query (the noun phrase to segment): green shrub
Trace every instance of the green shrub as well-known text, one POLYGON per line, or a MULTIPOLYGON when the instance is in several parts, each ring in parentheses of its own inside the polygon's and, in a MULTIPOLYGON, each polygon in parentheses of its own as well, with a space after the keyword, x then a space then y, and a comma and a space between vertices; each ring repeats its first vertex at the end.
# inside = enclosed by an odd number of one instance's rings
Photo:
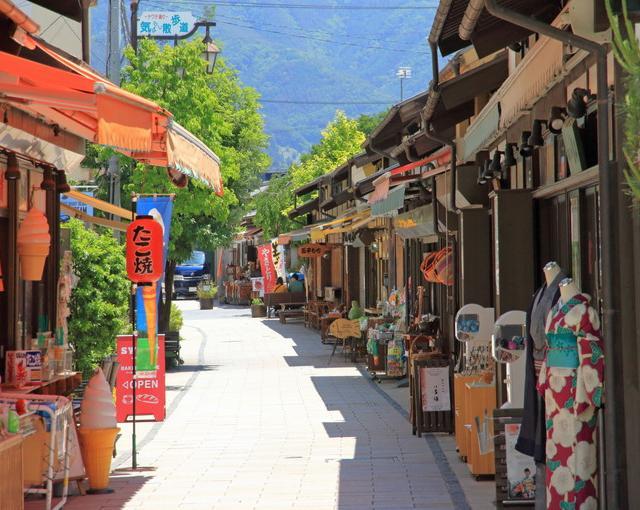
POLYGON ((104 357, 115 352, 116 336, 126 330, 128 319, 130 284, 127 278, 124 247, 115 240, 111 232, 101 233, 85 228, 82 222, 74 219, 62 227, 70 229, 74 272, 78 279, 71 296, 69 326, 69 339, 75 349, 76 368, 86 375, 90 375, 95 366, 99 364, 104 357))
POLYGON ((212 281, 208 279, 204 279, 198 284, 197 291, 197 297, 200 299, 211 299, 216 297, 218 290, 212 281))
POLYGON ((171 303, 171 310, 169 323, 169 327, 168 332, 179 332, 183 325, 183 316, 182 312, 175 303, 171 303))
POLYGON ((264 305, 264 301, 260 298, 253 298, 251 301, 251 305, 264 305))

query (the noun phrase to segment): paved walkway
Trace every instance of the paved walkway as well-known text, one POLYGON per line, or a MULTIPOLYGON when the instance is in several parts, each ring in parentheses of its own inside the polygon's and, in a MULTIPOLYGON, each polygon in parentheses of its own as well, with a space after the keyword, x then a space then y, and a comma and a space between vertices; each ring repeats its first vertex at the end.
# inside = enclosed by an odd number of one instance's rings
MULTIPOLYGON (((194 302, 184 302, 186 325, 183 351, 186 363, 179 371, 168 374, 169 416, 163 424, 144 424, 139 431, 139 465, 150 467, 137 472, 115 471, 112 483, 113 495, 72 497, 66 509, 173 509, 353 510, 463 509, 472 507, 447 457, 447 444, 432 437, 427 440, 414 437, 400 407, 352 364, 344 363, 339 355, 328 365, 330 348, 321 344, 318 335, 296 324, 281 325, 276 321, 250 319, 246 309, 195 310, 194 302)), ((124 430, 116 466, 122 469, 130 465, 128 430, 124 430)), ((491 508, 491 493, 487 488, 479 496, 485 498, 481 507, 473 504, 473 508, 491 508)))

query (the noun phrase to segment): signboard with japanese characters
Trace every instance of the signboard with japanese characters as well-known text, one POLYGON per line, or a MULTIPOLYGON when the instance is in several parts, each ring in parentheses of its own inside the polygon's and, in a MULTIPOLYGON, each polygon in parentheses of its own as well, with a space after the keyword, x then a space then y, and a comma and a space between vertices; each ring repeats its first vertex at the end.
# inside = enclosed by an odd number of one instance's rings
POLYGON ((136 283, 150 283, 157 282, 162 276, 164 268, 163 263, 163 227, 152 216, 138 215, 134 221, 127 227, 126 246, 127 272, 130 280, 136 283))
POLYGON ((192 31, 197 20, 191 12, 143 12, 138 19, 138 35, 141 37, 149 36, 154 37, 162 37, 183 36, 192 31))
POLYGON ((311 258, 320 257, 332 249, 332 245, 309 243, 298 247, 298 256, 300 257, 311 258))
POLYGON ((422 367, 420 376, 422 400, 422 409, 424 412, 451 411, 451 403, 449 373, 449 367, 422 367))
POLYGON ((272 247, 271 243, 258 246, 258 258, 264 283, 264 293, 270 293, 275 286, 277 276, 273 258, 272 247))

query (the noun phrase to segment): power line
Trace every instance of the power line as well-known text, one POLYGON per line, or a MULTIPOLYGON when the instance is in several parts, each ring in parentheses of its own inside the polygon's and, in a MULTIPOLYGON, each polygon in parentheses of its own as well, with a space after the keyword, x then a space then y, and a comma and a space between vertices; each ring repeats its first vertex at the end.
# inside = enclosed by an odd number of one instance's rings
MULTIPOLYGON (((221 0, 215 2, 215 6, 236 7, 261 8, 313 9, 322 10, 382 10, 386 11, 397 10, 433 10, 437 9, 437 5, 414 5, 410 6, 400 5, 396 6, 370 5, 339 5, 317 4, 299 4, 283 3, 263 2, 257 3, 242 1, 231 1, 221 0)), ((184 0, 178 3, 185 4, 191 4, 201 6, 207 6, 211 5, 211 1, 207 0, 184 0)))
POLYGON ((383 46, 366 45, 362 45, 355 43, 320 38, 301 34, 289 33, 263 28, 256 27, 254 26, 242 25, 238 23, 226 21, 218 21, 218 23, 244 28, 257 31, 289 36, 304 39, 311 40, 333 44, 355 47, 366 49, 374 49, 380 51, 388 51, 404 53, 412 53, 430 55, 429 51, 413 50, 387 47, 383 46))
MULTIPOLYGON (((305 33, 314 33, 320 36, 329 37, 333 36, 336 37, 341 37, 352 38, 356 37, 361 41, 379 42, 381 40, 388 42, 395 42, 385 35, 381 35, 376 39, 371 39, 367 37, 371 35, 371 32, 364 34, 360 34, 352 32, 346 33, 333 33, 323 30, 309 30, 300 28, 300 30, 304 30, 305 33)), ((237 21, 248 23, 252 21, 243 18, 225 15, 220 15, 216 14, 216 19, 220 18, 228 20, 237 21)), ((284 29, 291 28, 297 29, 293 27, 281 25, 260 21, 260 26, 265 26, 284 29)), ((405 46, 412 51, 416 46, 405 46)))
MULTIPOLYGON (((309 35, 308 32, 303 33, 287 32, 259 27, 253 25, 243 24, 233 21, 227 21, 230 19, 239 19, 222 15, 216 15, 216 21, 220 24, 222 24, 255 31, 270 33, 326 43, 365 49, 372 49, 380 51, 386 51, 404 53, 412 53, 426 55, 430 58, 431 54, 429 51, 406 48, 393 47, 378 45, 364 45, 356 43, 337 40, 309 35)), ((148 2, 156 7, 161 8, 165 6, 156 2, 148 2)), ((263 25, 279 26, 266 23, 263 25)))
POLYGON ((395 103, 395 100, 383 101, 321 101, 299 100, 259 99, 260 103, 284 104, 305 105, 328 105, 332 106, 349 105, 390 105, 395 103))

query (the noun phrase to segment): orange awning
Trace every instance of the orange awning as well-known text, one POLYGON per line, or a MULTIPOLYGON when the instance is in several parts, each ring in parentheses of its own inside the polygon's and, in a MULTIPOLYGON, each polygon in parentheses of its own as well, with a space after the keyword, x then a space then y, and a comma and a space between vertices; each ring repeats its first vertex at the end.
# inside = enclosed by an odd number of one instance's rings
POLYGON ((153 102, 118 87, 102 77, 89 67, 62 56, 39 40, 33 39, 37 48, 64 66, 64 70, 0 51, 0 100, 10 104, 64 130, 96 143, 112 147, 142 162, 175 169, 212 187, 219 194, 223 193, 218 157, 194 136, 173 122, 171 113, 153 102))

